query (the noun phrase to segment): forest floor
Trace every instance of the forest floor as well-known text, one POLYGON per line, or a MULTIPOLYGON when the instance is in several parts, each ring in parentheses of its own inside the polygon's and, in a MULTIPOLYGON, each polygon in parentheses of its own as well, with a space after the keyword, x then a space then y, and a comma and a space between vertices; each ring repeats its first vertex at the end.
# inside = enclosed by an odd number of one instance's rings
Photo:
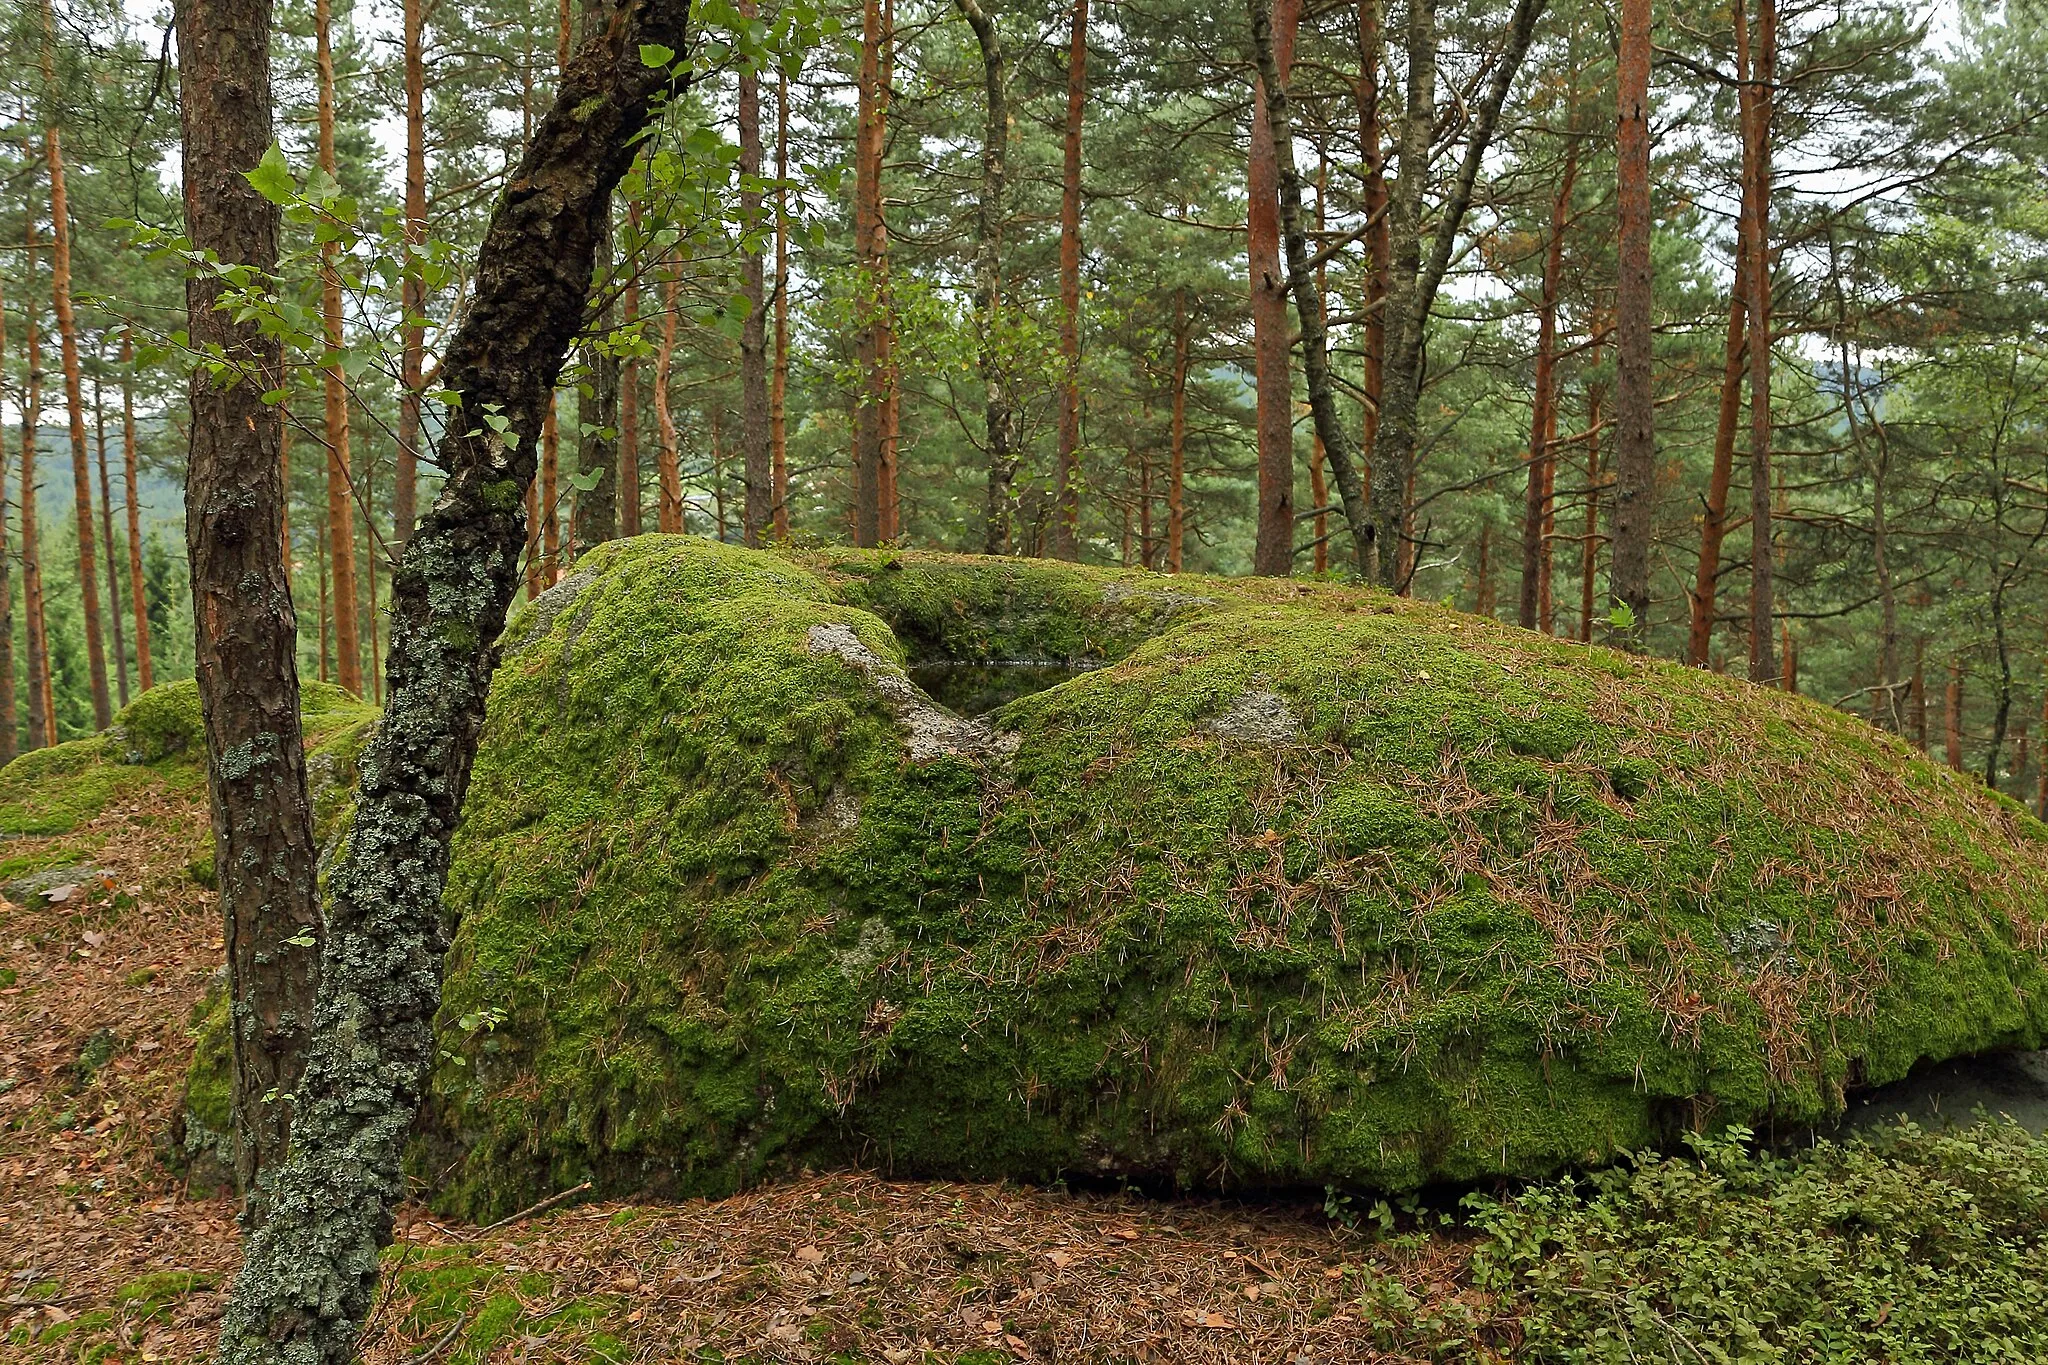
MULTIPOLYGON (((448 1225, 418 1207, 404 1210, 366 1345, 366 1362, 805 1361, 860 1362, 1148 1361, 1319 1362, 1499 1358, 1476 1342, 1512 1343, 1516 1328, 1464 1281, 1468 1247, 1454 1237, 1414 1233, 1375 1240, 1328 1220, 1319 1203, 1192 1202, 1002 1186, 890 1181, 852 1172, 775 1185, 724 1200, 671 1205, 569 1204, 487 1230, 448 1225), (1393 1301, 1432 1325, 1428 1341, 1383 1332, 1372 1306, 1393 1301)), ((194 1188, 168 1164, 191 1045, 188 1023, 222 960, 211 900, 185 870, 207 827, 201 801, 154 792, 112 806, 64 839, 94 870, 0 909, 0 1359, 99 1362, 200 1360, 208 1352, 239 1252, 232 1201, 194 1188)), ((0 866, 50 862, 59 840, 8 839, 0 866)))

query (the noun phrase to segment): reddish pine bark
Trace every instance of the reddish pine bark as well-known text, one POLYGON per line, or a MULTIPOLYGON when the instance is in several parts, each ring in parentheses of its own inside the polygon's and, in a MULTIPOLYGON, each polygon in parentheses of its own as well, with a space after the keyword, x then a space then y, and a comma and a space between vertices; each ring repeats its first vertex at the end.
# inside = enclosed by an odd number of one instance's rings
MULTIPOLYGON (((17 757, 19 716, 16 693, 12 570, 8 544, 5 512, 6 456, 0 447, 0 768, 17 757)), ((6 338, 4 298, 0 298, 0 374, 4 374, 6 365, 6 338)))
MULTIPOLYGON (((326 508, 333 579, 332 614, 335 639, 336 679, 343 689, 364 696, 364 683, 358 621, 354 507, 352 501, 349 417, 346 379, 338 356, 323 372, 324 416, 323 438, 326 448, 326 508)), ((331 0, 315 0, 315 49, 318 84, 318 155, 320 167, 331 177, 338 173, 335 140, 336 94, 331 42, 331 0)), ((344 342, 338 241, 322 247, 321 297, 323 326, 328 350, 338 353, 344 342)))
POLYGON ((670 387, 677 322, 677 299, 679 284, 679 266, 672 265, 665 286, 662 335, 657 351, 654 384, 654 398, 659 442, 657 456, 659 495, 657 527, 664 534, 678 534, 684 530, 683 507, 679 471, 678 433, 671 406, 670 387))
MULTIPOLYGON (((1708 662, 1715 619, 1721 554, 1726 531, 1735 439, 1740 410, 1746 336, 1746 300, 1748 265, 1746 251, 1739 240, 1729 310, 1710 480, 1702 521, 1700 554, 1691 599, 1692 608, 1686 657, 1689 666, 1704 667, 1708 662)), ((1739 234, 1746 237, 1746 225, 1739 234)))
POLYGON ((777 541, 786 541, 790 535, 789 500, 790 495, 786 448, 786 396, 789 360, 788 271, 788 82, 786 73, 778 84, 776 174, 778 183, 775 227, 774 354, 770 393, 770 419, 774 505, 773 530, 777 541))
POLYGON ((1564 242, 1578 167, 1578 143, 1574 135, 1567 144, 1566 157, 1552 205, 1538 309, 1538 334, 1525 507, 1518 622, 1525 628, 1549 630, 1548 587, 1551 555, 1548 529, 1552 513, 1556 393, 1557 317, 1562 284, 1564 242))
POLYGON ((1190 365, 1190 322, 1186 314, 1185 293, 1177 293, 1175 323, 1171 403, 1166 568, 1169 573, 1182 573, 1185 523, 1184 501, 1187 387, 1190 365))
POLYGON ((1633 616, 1633 624, 1615 632, 1615 644, 1634 650, 1641 649, 1650 622, 1649 555, 1654 516, 1655 484, 1652 349, 1653 285, 1651 271, 1650 145, 1648 108, 1651 53, 1651 0, 1622 0, 1618 68, 1617 191, 1619 273, 1616 300, 1617 358, 1614 532, 1610 573, 1612 592, 1633 616))
POLYGON ((881 54, 885 38, 881 0, 864 0, 861 53, 857 79, 857 113, 855 153, 854 252, 858 275, 856 352, 860 379, 855 409, 853 464, 855 545, 873 546, 883 538, 884 425, 887 400, 888 323, 885 315, 883 274, 886 269, 886 239, 881 207, 881 177, 885 111, 881 54))
MULTIPOLYGON (((1292 374, 1285 271, 1281 262, 1278 164, 1264 81, 1255 82, 1247 179, 1248 201, 1247 238, 1256 389, 1257 513, 1253 573, 1285 577, 1292 572, 1294 528, 1294 475, 1292 374)), ((1280 82, 1285 83, 1290 73, 1301 8, 1300 0, 1272 0, 1272 48, 1280 82)))
POLYGON ((1061 345, 1062 367, 1056 474, 1055 556, 1069 561, 1077 557, 1080 434, 1081 429, 1080 364, 1080 277, 1082 190, 1081 182, 1083 117, 1085 107, 1088 0, 1073 0, 1069 47, 1060 240, 1061 345))
MULTIPOLYGON (((22 393, 20 484, 21 561, 23 582, 27 696, 26 743, 31 751, 58 742, 44 608, 37 519, 36 456, 42 401, 41 337, 34 293, 37 244, 33 206, 29 207, 24 269, 27 285, 24 302, 26 375, 22 393)), ((24 147, 25 156, 32 156, 32 148, 24 147)))
MULTIPOLYGON (((122 376, 124 485, 128 539, 128 564, 139 690, 146 692, 153 686, 153 663, 141 546, 139 492, 138 447, 133 401, 133 352, 132 329, 124 329, 120 357, 122 376)), ((289 570, 288 533, 281 531, 281 557, 289 570)), ((289 490, 282 468, 280 472, 280 490, 289 490)), ((284 444, 284 424, 279 422, 280 446, 284 444)), ((279 524, 285 524, 282 505, 279 524)))
MULTIPOLYGON (((392 511, 394 525, 392 551, 400 552, 416 521, 418 444, 420 440, 424 355, 425 288, 415 272, 409 272, 402 282, 401 370, 392 511)), ((424 0, 402 0, 402 35, 405 111, 404 196, 404 235, 408 249, 421 250, 426 240, 426 174, 424 104, 424 0)))
MULTIPOLYGON (((749 304, 740 339, 742 473, 744 492, 742 519, 744 544, 761 546, 770 528, 774 504, 772 437, 770 429, 765 263, 762 251, 749 249, 741 258, 741 292, 749 304)), ((760 117, 760 82, 758 72, 744 65, 739 73, 737 118, 742 186, 740 197, 742 221, 751 224, 759 221, 764 199, 757 186, 764 164, 760 117)), ((751 19, 759 12, 756 0, 740 0, 741 16, 751 19)))

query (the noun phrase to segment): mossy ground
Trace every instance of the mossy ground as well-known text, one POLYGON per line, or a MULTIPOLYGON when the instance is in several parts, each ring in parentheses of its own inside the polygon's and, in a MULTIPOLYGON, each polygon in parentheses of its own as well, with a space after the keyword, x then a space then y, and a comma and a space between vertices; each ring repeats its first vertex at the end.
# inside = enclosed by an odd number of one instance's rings
POLYGON ((462 925, 449 979, 432 1132, 418 1162, 449 1208, 499 1213, 590 1177, 603 1189, 717 1194, 804 1164, 862 1163, 900 1172, 1041 1178, 1079 1170, 1201 1186, 1416 1183, 1543 1173, 1728 1122, 1803 1125, 1837 1113, 1845 1087, 1899 1077, 1920 1059, 2040 1041, 2047 1020, 2048 829, 1860 721, 1798 698, 1340 586, 1207 579, 892 552, 754 553, 682 538, 646 537, 599 548, 569 583, 511 622, 448 894, 462 925), (991 714, 1004 745, 911 761, 897 707, 874 677, 904 663, 1008 661, 1094 668, 991 714), (817 647, 817 627, 859 641, 871 663, 817 647))

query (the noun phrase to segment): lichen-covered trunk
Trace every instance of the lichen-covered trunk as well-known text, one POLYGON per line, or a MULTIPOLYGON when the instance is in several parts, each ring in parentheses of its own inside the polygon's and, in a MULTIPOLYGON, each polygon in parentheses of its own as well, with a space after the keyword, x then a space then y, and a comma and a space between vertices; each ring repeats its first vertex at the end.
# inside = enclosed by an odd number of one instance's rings
POLYGON ((995 22, 976 0, 955 0, 973 31, 982 57, 984 84, 984 121, 980 187, 976 215, 977 360, 984 389, 984 455, 986 470, 983 547, 987 554, 1010 553, 1012 488, 1021 455, 1017 441, 1015 404, 1011 396, 1004 347, 1002 259, 1005 218, 1008 119, 1006 58, 995 22))
MULTIPOLYGON (((187 323, 195 346, 219 346, 238 363, 240 377, 223 386, 201 371, 191 378, 186 530, 195 620, 196 671, 208 748, 216 870, 230 981, 237 1174, 245 1194, 254 1196, 284 1160, 297 1101, 319 970, 320 913, 296 674, 297 627, 282 543, 286 494, 279 458, 280 410, 261 397, 280 383, 281 358, 276 341, 214 307, 219 289, 207 276, 194 276, 187 284, 187 323)), ((269 0, 188 0, 178 12, 186 222, 193 244, 223 261, 275 270, 280 214, 242 178, 272 142, 269 0)))
POLYGON ((1070 28, 1064 134, 1060 250, 1060 340, 1062 367, 1055 487, 1054 555, 1072 561, 1078 554, 1079 460, 1081 426, 1080 371, 1080 278, 1082 187, 1081 183, 1083 117, 1085 109, 1088 0, 1074 0, 1070 28))
POLYGON ((1518 602, 1519 624, 1526 629, 1550 629, 1546 588, 1551 552, 1547 528, 1551 516, 1556 397, 1557 317, 1562 280, 1564 239, 1578 167, 1578 143, 1575 137, 1568 141, 1564 166, 1552 204, 1538 310, 1538 334, 1524 518, 1521 576, 1518 602))
MULTIPOLYGON (((133 330, 124 328, 120 356, 122 375, 124 488, 128 538, 128 567, 139 690, 146 692, 153 686, 152 650, 141 546, 138 447, 133 398, 133 330)), ((289 564, 288 533, 280 516, 284 560, 289 564)), ((279 422, 281 449, 284 441, 284 428, 279 422)), ((285 475, 281 467, 280 480, 283 485, 285 475)))
POLYGON ((1261 0, 1247 0, 1268 146, 1275 159, 1279 225, 1300 329, 1306 387, 1316 434, 1321 439, 1352 534, 1354 557, 1360 572, 1366 574, 1376 537, 1352 435, 1339 416, 1334 382, 1329 368, 1324 306, 1316 269, 1310 258, 1303 206, 1302 180, 1294 159, 1292 117, 1278 38, 1279 7, 1269 14, 1261 0))
POLYGON ((390 700, 364 755, 348 847, 331 874, 322 979, 290 1157, 272 1185, 268 1220, 251 1237, 223 1326, 222 1359, 230 1365, 343 1365, 368 1310, 403 1181, 399 1162, 434 1054, 433 1026, 449 932, 441 902, 453 831, 466 787, 525 532, 523 502, 549 397, 584 315, 611 195, 671 73, 642 63, 642 44, 684 49, 687 6, 680 0, 618 0, 566 68, 556 100, 509 179, 479 249, 469 312, 446 349, 441 380, 455 394, 437 451, 445 485, 408 542, 391 586, 390 700), (510 435, 500 438, 483 419, 502 414, 510 435))
MULTIPOLYGON (((1284 577, 1292 572, 1294 525, 1293 397, 1285 272, 1281 263, 1280 189, 1275 130, 1271 120, 1271 87, 1262 64, 1255 68, 1247 176, 1247 242, 1256 402, 1257 505, 1253 573, 1284 577)), ((1301 0, 1261 0, 1255 5, 1280 83, 1289 79, 1301 0)))
POLYGON ((1704 667, 1708 661, 1715 619, 1722 546, 1725 538, 1735 439, 1739 416, 1746 341, 1746 298, 1748 264, 1745 246, 1738 242, 1724 349, 1724 361, 1708 490, 1702 516, 1701 543, 1692 596, 1686 662, 1693 667, 1704 667))
MULTIPOLYGON (((741 437, 744 496, 742 521, 744 544, 755 547, 764 543, 772 518, 774 495, 768 369, 765 264, 762 250, 747 250, 741 257, 741 291, 749 305, 740 336, 741 437)), ((764 160, 760 121, 760 82, 758 72, 743 66, 739 78, 737 118, 740 150, 741 219, 750 226, 759 220, 764 199, 758 187, 764 160)), ((757 14, 756 0, 741 0, 741 15, 750 20, 757 14)))

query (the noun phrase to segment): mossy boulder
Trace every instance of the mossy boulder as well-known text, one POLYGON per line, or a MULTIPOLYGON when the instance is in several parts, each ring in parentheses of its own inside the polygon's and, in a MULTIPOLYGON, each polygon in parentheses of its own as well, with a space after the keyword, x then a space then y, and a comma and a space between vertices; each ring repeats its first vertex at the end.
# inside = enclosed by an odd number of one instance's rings
POLYGON ((587 1177, 613 1192, 717 1193, 802 1165, 859 1162, 898 1172, 1037 1179, 1079 1171, 1203 1186, 1341 1183, 1393 1188, 1591 1164, 1698 1126, 1825 1123, 1855 1086, 1898 1078, 1923 1059, 2041 1043, 2048 1019, 2048 831, 2017 807, 1842 712, 1717 676, 1567 643, 1364 589, 890 552, 767 553, 652 535, 601 547, 510 623, 448 889, 460 925, 442 1018, 443 1050, 417 1167, 458 1212, 500 1213, 587 1177), (971 717, 931 697, 987 694, 1005 671, 1048 686, 971 717))

